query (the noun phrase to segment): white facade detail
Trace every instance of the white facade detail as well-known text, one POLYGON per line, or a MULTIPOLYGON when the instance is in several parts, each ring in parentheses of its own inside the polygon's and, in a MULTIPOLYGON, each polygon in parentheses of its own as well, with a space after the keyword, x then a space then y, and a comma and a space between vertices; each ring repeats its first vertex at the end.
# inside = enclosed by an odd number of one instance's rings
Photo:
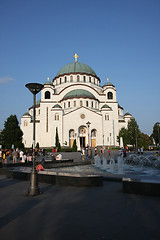
MULTIPOLYGON (((41 93, 41 100, 37 102, 36 109, 36 143, 38 142, 40 147, 51 147, 55 146, 56 127, 58 129, 58 133, 61 146, 72 146, 74 139, 76 139, 78 150, 84 147, 88 144, 93 147, 98 146, 119 146, 117 140, 117 136, 121 128, 128 126, 128 121, 133 117, 128 112, 123 116, 123 108, 118 104, 116 94, 116 89, 114 85, 107 80, 107 83, 100 87, 100 80, 92 69, 88 65, 77 62, 74 63, 68 64, 61 69, 51 83, 49 80, 45 83, 41 93), (91 123, 89 129, 89 140, 88 137, 88 129, 87 124, 88 120, 91 123)), ((21 129, 23 132, 23 142, 26 147, 32 147, 33 127, 32 119, 33 113, 33 107, 29 107, 29 112, 24 114, 21 119, 21 129)))

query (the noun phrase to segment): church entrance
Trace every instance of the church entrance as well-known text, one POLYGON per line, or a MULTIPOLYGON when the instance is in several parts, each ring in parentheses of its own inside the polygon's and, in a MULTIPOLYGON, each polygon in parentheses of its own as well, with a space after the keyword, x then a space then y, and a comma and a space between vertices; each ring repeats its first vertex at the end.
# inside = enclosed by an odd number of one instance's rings
POLYGON ((97 130, 96 129, 92 129, 91 134, 91 147, 96 147, 96 142, 97 130))
POLYGON ((83 149, 81 148, 86 147, 86 126, 83 125, 79 127, 79 137, 80 149, 83 149))
POLYGON ((80 144, 81 148, 85 147, 86 146, 85 143, 85 137, 80 137, 80 144))

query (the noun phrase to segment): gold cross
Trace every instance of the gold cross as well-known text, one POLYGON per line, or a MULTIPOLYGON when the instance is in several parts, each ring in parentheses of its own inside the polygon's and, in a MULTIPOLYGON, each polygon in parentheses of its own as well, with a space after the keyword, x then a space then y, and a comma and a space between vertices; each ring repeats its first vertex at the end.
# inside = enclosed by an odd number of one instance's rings
POLYGON ((49 83, 49 76, 47 79, 49 83))
POLYGON ((79 57, 76 52, 75 55, 73 57, 75 58, 75 62, 77 62, 77 58, 79 57))
POLYGON ((107 78, 107 82, 109 82, 109 78, 107 78))

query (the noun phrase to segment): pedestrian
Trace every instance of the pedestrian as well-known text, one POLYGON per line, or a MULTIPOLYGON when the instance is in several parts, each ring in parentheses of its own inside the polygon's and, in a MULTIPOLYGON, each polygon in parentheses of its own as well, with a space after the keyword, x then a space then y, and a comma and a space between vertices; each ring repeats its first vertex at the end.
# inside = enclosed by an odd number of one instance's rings
POLYGON ((3 153, 3 165, 5 163, 6 155, 5 156, 5 151, 3 151, 2 155, 3 153))
POLYGON ((19 154, 20 156, 20 161, 22 161, 24 153, 21 149, 19 154))
POLYGON ((142 146, 140 150, 141 154, 143 154, 143 148, 142 146))
POLYGON ((139 154, 140 154, 140 150, 139 147, 137 151, 138 153, 139 154))
POLYGON ((85 156, 85 149, 83 147, 82 152, 82 159, 84 162, 85 156))
POLYGON ((124 149, 123 152, 123 157, 126 158, 126 149, 124 149))
POLYGON ((12 156, 13 158, 13 163, 16 163, 17 161, 17 152, 14 148, 13 150, 12 156))
POLYGON ((2 162, 2 149, 0 149, 0 162, 2 162))

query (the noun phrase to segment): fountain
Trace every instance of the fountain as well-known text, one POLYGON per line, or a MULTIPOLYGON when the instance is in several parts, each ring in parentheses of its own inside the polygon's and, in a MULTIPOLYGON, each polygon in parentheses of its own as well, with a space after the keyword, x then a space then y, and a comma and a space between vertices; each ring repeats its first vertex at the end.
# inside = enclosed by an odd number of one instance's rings
POLYGON ((115 169, 115 160, 112 158, 111 157, 109 164, 110 172, 113 173, 114 173, 115 169))
POLYGON ((102 169, 105 169, 103 170, 107 169, 107 160, 103 155, 103 162, 102 169))

